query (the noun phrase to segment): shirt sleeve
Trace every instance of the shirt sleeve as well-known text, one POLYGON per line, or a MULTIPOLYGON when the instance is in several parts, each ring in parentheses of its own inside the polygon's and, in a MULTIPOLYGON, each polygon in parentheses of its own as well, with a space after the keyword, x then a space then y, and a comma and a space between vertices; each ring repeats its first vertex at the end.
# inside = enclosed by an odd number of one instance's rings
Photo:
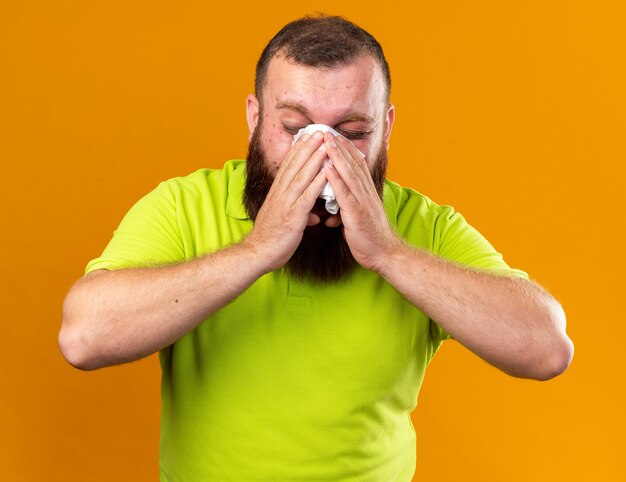
MULTIPOLYGON (((499 252, 490 244, 488 240, 469 224, 462 215, 449 206, 442 206, 442 210, 435 223, 434 244, 434 250, 435 254, 463 265, 490 271, 497 275, 517 277, 528 279, 528 274, 522 270, 509 267, 499 252)), ((431 320, 430 332, 435 342, 450 339, 451 335, 439 325, 431 320)))
POLYGON ((85 273, 100 269, 107 269, 112 270, 163 265, 183 260, 185 256, 185 252, 178 223, 175 197, 167 181, 161 183, 151 192, 138 201, 127 213, 116 230, 101 256, 90 261, 87 265, 85 273))

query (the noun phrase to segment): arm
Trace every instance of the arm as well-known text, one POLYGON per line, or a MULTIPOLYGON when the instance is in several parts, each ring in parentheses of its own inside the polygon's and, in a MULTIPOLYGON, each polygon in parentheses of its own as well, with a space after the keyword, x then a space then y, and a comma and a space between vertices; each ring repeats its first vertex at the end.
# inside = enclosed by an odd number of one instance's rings
POLYGON ((194 260, 168 266, 93 272, 77 282, 70 290, 64 302, 62 326, 59 335, 59 345, 64 356, 74 366, 87 370, 132 361, 150 354, 173 343, 241 293, 262 275, 278 268, 287 262, 299 244, 306 226, 319 223, 319 217, 309 213, 326 180, 320 169, 326 153, 317 150, 322 142, 320 137, 303 136, 290 150, 282 163, 268 196, 258 215, 253 229, 246 239, 238 244, 194 260))
POLYGON ((562 373, 570 363, 573 353, 573 345, 565 332, 565 316, 559 303, 539 286, 526 280, 503 276, 462 266, 406 245, 392 232, 372 181, 366 162, 343 137, 337 137, 335 147, 331 139, 327 137, 328 151, 334 166, 329 165, 324 168, 339 201, 345 236, 354 257, 362 265, 377 272, 409 300, 444 328, 458 341, 491 364, 513 376, 545 380, 562 373))
POLYGON ((155 268, 126 269, 114 271, 99 270, 90 273, 73 286, 66 297, 63 309, 63 321, 59 336, 59 345, 64 356, 75 367, 88 370, 135 360, 144 357, 169 345, 197 326, 211 314, 232 300, 264 273, 264 267, 254 250, 243 243, 195 260, 174 265, 155 268))
POLYGON ((489 363, 509 374, 518 377, 546 380, 558 375, 568 367, 573 354, 573 345, 565 332, 565 315, 559 303, 548 293, 539 286, 525 279, 497 275, 486 271, 468 268, 434 256, 422 250, 418 250, 398 242, 381 255, 380 274, 403 295, 438 323, 458 341, 489 363))

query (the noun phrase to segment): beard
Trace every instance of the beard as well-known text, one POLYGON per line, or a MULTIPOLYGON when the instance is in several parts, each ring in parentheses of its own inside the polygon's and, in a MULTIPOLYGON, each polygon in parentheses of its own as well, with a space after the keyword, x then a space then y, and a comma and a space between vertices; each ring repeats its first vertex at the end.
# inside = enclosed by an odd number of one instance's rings
MULTIPOLYGON (((318 198, 313 211, 320 216, 320 223, 305 228, 301 242, 290 259, 283 268, 290 276, 300 281, 309 281, 325 284, 331 284, 347 276, 357 264, 351 252, 343 232, 343 225, 334 228, 328 227, 323 223, 331 215, 325 211, 323 199, 318 198)), ((250 218, 255 221, 258 214, 274 181, 274 175, 270 172, 267 159, 261 143, 262 124, 260 122, 256 127, 249 145, 246 167, 246 181, 244 189, 243 204, 250 218)), ((382 203, 382 196, 388 159, 384 139, 371 170, 372 179, 382 203)))

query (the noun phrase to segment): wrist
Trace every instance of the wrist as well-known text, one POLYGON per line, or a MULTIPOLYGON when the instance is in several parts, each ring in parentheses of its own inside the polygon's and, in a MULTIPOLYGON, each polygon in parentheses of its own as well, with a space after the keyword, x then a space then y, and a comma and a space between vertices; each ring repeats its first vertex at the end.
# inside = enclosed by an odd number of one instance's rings
POLYGON ((423 279, 428 266, 428 258, 432 255, 422 249, 411 246, 402 240, 398 238, 396 243, 390 246, 385 252, 384 262, 380 266, 377 273, 391 284, 394 285, 408 272, 415 274, 420 273, 420 276, 414 279, 423 279))
POLYGON ((387 243, 385 247, 379 250, 379 255, 373 269, 377 274, 386 279, 399 269, 398 268, 402 266, 403 261, 406 257, 406 250, 410 248, 404 241, 397 236, 395 234, 392 239, 387 243))
POLYGON ((252 237, 248 236, 237 245, 238 250, 242 253, 243 262, 247 264, 256 275, 257 279, 258 278, 279 268, 274 266, 272 254, 269 250, 265 249, 262 243, 258 243, 252 237))

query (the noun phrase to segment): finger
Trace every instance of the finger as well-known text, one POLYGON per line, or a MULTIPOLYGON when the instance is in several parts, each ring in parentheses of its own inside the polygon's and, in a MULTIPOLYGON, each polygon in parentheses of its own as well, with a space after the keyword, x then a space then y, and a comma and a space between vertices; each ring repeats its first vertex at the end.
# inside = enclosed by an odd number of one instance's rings
POLYGON ((358 165, 366 170, 368 169, 365 155, 356 147, 357 146, 344 136, 340 135, 335 138, 338 143, 345 148, 356 161, 358 165))
POLYGON ((338 203, 342 211, 349 210, 359 205, 357 198, 353 194, 348 186, 343 179, 333 163, 328 163, 324 165, 324 172, 335 194, 338 203))
MULTIPOLYGON (((366 179, 371 180, 371 173, 368 164, 366 160, 366 156, 349 140, 343 136, 338 136, 336 140, 341 150, 347 152, 350 156, 356 166, 358 166, 365 175, 362 179, 366 179)), ((372 186, 373 186, 373 181, 371 182, 372 186)))
POLYGON ((281 186, 289 185, 293 179, 300 171, 302 167, 321 144, 323 140, 323 133, 318 131, 312 135, 306 134, 296 141, 285 157, 276 175, 274 183, 281 186))
POLYGON ((313 180, 295 201, 292 205, 292 208, 297 210, 301 213, 310 213, 326 181, 326 176, 323 170, 317 174, 313 180))
MULTIPOLYGON (((294 204, 298 199, 309 187, 316 177, 322 170, 322 163, 326 160, 328 155, 323 143, 312 155, 297 174, 288 184, 283 187, 283 195, 285 204, 290 206, 294 204)), ((316 194, 317 196, 323 187, 323 183, 316 194)), ((286 183, 286 177, 282 182, 286 183)))
POLYGON ((351 164, 351 157, 341 150, 339 145, 333 135, 333 138, 325 138, 325 144, 327 145, 328 155, 332 162, 334 168, 341 178, 341 179, 351 193, 355 196, 359 196, 365 192, 362 179, 361 178, 363 175, 362 171, 352 162, 351 164))
POLYGON ((370 194, 378 196, 370 171, 364 156, 350 141, 343 136, 337 136, 335 139, 339 149, 344 155, 353 169, 361 172, 356 172, 365 190, 370 194))

